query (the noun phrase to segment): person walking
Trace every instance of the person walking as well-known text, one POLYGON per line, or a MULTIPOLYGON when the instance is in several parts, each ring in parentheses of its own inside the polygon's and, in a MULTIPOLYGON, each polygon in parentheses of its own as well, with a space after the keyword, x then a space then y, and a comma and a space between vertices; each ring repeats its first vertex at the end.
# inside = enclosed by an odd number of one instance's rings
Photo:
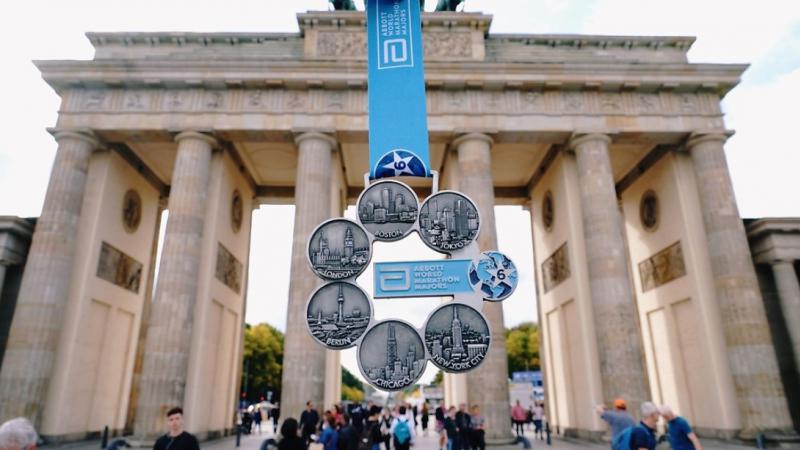
POLYGON ((335 415, 329 412, 325 412, 325 419, 323 423, 323 428, 317 442, 323 444, 325 450, 338 450, 338 441, 339 437, 337 427, 336 419, 335 415))
POLYGON ((393 437, 393 442, 396 450, 409 450, 410 446, 414 444, 414 432, 413 421, 408 416, 406 406, 399 406, 398 415, 392 422, 390 432, 393 437))
POLYGON ((511 417, 515 428, 515 432, 518 437, 523 435, 523 426, 526 420, 527 415, 525 409, 521 405, 519 400, 517 400, 515 406, 512 407, 511 412, 511 417))
POLYGON ((19 417, 7 421, 0 425, 0 450, 36 450, 38 438, 37 432, 29 420, 23 417, 19 417))
POLYGON ((447 435, 445 429, 445 419, 446 413, 443 405, 440 401, 435 410, 435 415, 436 427, 435 429, 438 435, 439 439, 439 450, 443 450, 447 443, 447 435))
POLYGON ((666 434, 672 450, 702 450, 702 446, 699 439, 685 418, 676 415, 668 405, 662 405, 659 409, 661 415, 667 423, 667 432, 666 434))
POLYGON ((278 450, 306 450, 306 442, 298 435, 299 429, 299 425, 296 419, 292 418, 287 418, 283 423, 280 430, 280 439, 278 443, 278 450))
POLYGON ((392 416, 390 411, 388 407, 383 409, 383 414, 380 420, 380 428, 383 438, 384 445, 386 450, 391 450, 391 442, 392 436, 390 431, 392 424, 392 416))
POLYGON ((457 450, 469 450, 471 441, 470 439, 471 419, 465 403, 460 403, 458 412, 456 414, 456 424, 459 435, 457 450))
POLYGON ((316 434, 317 426, 320 420, 319 417, 319 413, 313 408, 313 404, 311 401, 307 401, 306 408, 301 414, 299 424, 300 425, 303 439, 306 445, 311 441, 311 435, 316 434))
POLYGON ((543 423, 544 411, 544 407, 542 403, 537 402, 533 408, 533 416, 532 418, 534 426, 534 437, 539 437, 542 441, 544 438, 543 423))
POLYGON ((614 399, 614 410, 608 410, 605 405, 597 405, 596 410, 601 418, 608 423, 611 429, 611 439, 612 443, 626 428, 636 425, 636 422, 627 410, 627 406, 625 400, 621 398, 614 399))
POLYGON ((471 423, 471 429, 470 433, 471 441, 471 446, 473 450, 485 450, 486 445, 485 442, 485 425, 486 421, 484 416, 480 412, 479 406, 477 404, 472 406, 471 423))
POLYGON ((421 413, 421 421, 423 433, 424 436, 427 436, 428 425, 429 421, 429 411, 427 402, 426 402, 422 404, 421 413))
POLYGON ((446 442, 447 450, 457 450, 457 442, 459 437, 457 428, 456 423, 456 408, 452 405, 448 410, 448 412, 443 421, 443 429, 447 440, 446 442))
POLYGON ((167 411, 166 417, 168 432, 157 439, 152 450, 199 450, 199 443, 195 436, 183 430, 182 417, 183 419, 183 410, 179 407, 174 407, 167 411))
POLYGON ((344 414, 342 426, 339 431, 337 450, 358 450, 359 438, 359 434, 352 422, 352 418, 348 414, 344 414))
POLYGON ((629 450, 655 450, 657 443, 655 433, 657 424, 660 416, 658 407, 653 402, 643 402, 640 409, 642 419, 639 425, 631 427, 629 450))
POLYGON ((261 431, 262 414, 262 410, 260 406, 256 406, 256 407, 253 412, 253 417, 254 429, 258 431, 257 432, 260 436, 262 429, 261 431))
POLYGON ((270 411, 270 415, 273 425, 273 434, 277 434, 279 418, 280 416, 279 402, 276 402, 270 411))
POLYGON ((381 424, 380 409, 370 408, 370 416, 367 423, 368 437, 370 445, 370 450, 380 450, 380 444, 385 441, 381 429, 381 424))

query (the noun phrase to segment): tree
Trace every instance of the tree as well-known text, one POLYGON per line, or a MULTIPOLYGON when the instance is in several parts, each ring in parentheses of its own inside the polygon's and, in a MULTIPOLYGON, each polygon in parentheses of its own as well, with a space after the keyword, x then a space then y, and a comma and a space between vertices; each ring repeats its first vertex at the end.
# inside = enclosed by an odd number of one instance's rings
POLYGON ((431 385, 438 386, 443 384, 444 374, 442 370, 439 370, 436 374, 434 378, 431 383, 431 385))
POLYGON ((538 324, 531 322, 525 322, 506 330, 506 346, 508 362, 509 377, 514 372, 519 371, 540 370, 539 337, 539 328, 538 324))
POLYGON ((268 391, 273 391, 273 400, 279 399, 281 386, 284 339, 283 333, 265 322, 254 326, 247 324, 245 328, 244 339, 242 382, 242 391, 246 391, 247 399, 253 401, 257 400, 262 396, 266 397, 268 391))
POLYGON ((365 397, 364 387, 362 382, 346 368, 342 366, 341 370, 342 372, 342 400, 348 401, 359 402, 363 401, 365 397))

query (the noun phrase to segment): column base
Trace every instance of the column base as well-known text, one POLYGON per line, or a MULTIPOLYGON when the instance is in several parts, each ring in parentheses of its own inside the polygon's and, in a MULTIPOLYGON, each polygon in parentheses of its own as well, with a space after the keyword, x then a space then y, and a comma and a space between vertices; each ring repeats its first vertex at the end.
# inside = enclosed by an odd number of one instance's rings
POLYGON ((610 442, 610 439, 604 439, 607 433, 606 431, 590 430, 575 428, 565 428, 562 435, 566 438, 576 439, 593 442, 610 442))
POLYGON ((503 446, 514 445, 516 442, 516 436, 512 433, 505 437, 485 438, 485 442, 487 446, 503 446))

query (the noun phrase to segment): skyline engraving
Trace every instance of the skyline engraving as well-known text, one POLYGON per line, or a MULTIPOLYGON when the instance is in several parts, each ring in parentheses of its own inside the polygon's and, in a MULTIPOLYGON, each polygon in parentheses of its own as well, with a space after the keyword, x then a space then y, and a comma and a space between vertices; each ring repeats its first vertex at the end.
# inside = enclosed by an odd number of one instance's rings
POLYGON ((309 259, 313 269, 320 277, 329 280, 338 280, 352 277, 360 273, 368 264, 370 257, 370 245, 366 233, 356 224, 346 219, 338 219, 327 222, 316 230, 310 239, 309 252, 309 259))
POLYGON ((434 249, 440 251, 451 251, 463 249, 477 237, 480 223, 478 211, 474 204, 463 195, 453 192, 442 192, 432 196, 422 205, 419 216, 420 232, 424 242, 434 249))
POLYGON ((439 367, 450 372, 465 372, 478 366, 485 358, 489 348, 491 337, 487 323, 482 314, 469 306, 458 304, 448 304, 441 307, 432 314, 425 327, 425 343, 433 363, 439 367))
POLYGON ((418 217, 418 204, 415 196, 409 188, 398 182, 388 181, 374 184, 367 189, 360 198, 358 206, 358 218, 361 224, 377 239, 384 241, 393 241, 402 238, 412 228, 418 217))
POLYGON ((309 330, 314 338, 324 345, 336 349, 341 349, 350 347, 363 335, 369 324, 371 316, 371 306, 369 300, 362 290, 355 285, 347 282, 334 282, 321 286, 312 296, 307 307, 306 318, 309 330))
POLYGON ((378 324, 369 330, 360 345, 358 354, 359 364, 368 381, 376 387, 386 390, 400 390, 411 385, 416 382, 425 370, 426 362, 425 351, 423 342, 416 330, 405 323, 393 320, 389 320, 378 324))

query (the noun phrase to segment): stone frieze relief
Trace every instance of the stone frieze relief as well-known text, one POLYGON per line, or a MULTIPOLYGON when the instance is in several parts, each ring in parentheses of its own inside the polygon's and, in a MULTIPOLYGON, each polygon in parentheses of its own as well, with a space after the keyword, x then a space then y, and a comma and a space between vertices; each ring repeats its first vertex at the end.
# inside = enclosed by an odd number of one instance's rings
MULTIPOLYGON (((367 113, 367 96, 365 91, 352 89, 340 90, 316 89, 301 90, 289 89, 128 89, 78 89, 65 92, 62 112, 93 113, 259 113, 355 114, 359 115, 367 113)), ((466 90, 462 91, 430 90, 428 94, 428 110, 430 115, 563 115, 592 116, 700 116, 721 117, 719 98, 712 94, 658 93, 621 92, 617 93, 506 90, 496 91, 466 90)))

